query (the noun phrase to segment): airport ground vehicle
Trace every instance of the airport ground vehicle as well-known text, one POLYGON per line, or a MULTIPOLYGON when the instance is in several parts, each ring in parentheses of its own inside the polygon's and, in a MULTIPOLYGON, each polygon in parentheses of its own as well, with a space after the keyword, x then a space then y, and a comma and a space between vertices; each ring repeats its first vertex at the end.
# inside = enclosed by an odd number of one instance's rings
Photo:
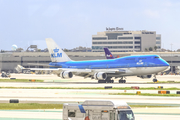
POLYGON ((93 100, 87 100, 81 104, 64 103, 63 108, 63 120, 135 120, 135 118, 133 112, 130 107, 126 102, 122 101, 111 101, 93 100))
POLYGON ((7 77, 5 78, 10 77, 10 74, 8 73, 2 72, 1 75, 1 77, 7 77))

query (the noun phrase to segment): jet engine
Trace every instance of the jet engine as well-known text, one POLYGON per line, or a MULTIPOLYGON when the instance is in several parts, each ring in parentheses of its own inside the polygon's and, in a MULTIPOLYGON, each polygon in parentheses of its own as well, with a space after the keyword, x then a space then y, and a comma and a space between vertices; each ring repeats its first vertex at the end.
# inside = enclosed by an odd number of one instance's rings
POLYGON ((146 78, 151 78, 153 76, 151 75, 140 75, 142 76, 137 76, 143 79, 146 78))
POLYGON ((98 72, 94 74, 94 79, 99 80, 106 80, 107 76, 107 74, 103 72, 98 72))
POLYGON ((69 71, 63 71, 59 74, 58 75, 58 76, 64 79, 68 78, 72 78, 73 77, 73 73, 69 71))

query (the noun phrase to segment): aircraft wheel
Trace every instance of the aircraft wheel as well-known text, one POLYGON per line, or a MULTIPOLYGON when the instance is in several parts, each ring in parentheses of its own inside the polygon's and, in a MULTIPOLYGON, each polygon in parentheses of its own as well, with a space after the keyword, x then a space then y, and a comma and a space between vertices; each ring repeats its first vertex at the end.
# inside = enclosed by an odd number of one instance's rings
POLYGON ((107 80, 109 81, 105 81, 108 83, 112 83, 112 80, 107 80))
POLYGON ((104 83, 104 80, 98 80, 98 83, 104 83))
POLYGON ((119 83, 126 83, 126 80, 119 80, 119 83))
POLYGON ((123 80, 119 80, 119 83, 123 83, 123 80))
POLYGON ((110 80, 113 82, 110 83, 114 83, 114 80, 110 80))
POLYGON ((98 83, 106 83, 106 81, 104 80, 98 80, 98 83))

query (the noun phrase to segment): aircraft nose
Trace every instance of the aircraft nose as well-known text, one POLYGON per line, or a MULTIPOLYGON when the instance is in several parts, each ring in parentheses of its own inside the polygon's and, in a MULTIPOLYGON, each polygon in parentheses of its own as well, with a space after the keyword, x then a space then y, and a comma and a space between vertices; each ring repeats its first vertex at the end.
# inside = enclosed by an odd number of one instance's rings
POLYGON ((161 60, 164 66, 169 66, 169 63, 162 59, 163 60, 161 60))

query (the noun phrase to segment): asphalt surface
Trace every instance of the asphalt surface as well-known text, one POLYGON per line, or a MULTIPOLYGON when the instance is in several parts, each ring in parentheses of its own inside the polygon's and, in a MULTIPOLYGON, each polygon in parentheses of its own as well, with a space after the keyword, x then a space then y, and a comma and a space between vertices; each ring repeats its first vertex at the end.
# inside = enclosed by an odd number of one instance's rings
MULTIPOLYGON (((142 104, 146 105, 150 104, 166 106, 176 106, 176 108, 137 108, 133 110, 135 114, 136 120, 153 120, 151 119, 160 120, 180 120, 180 97, 168 97, 146 96, 120 95, 107 95, 110 93, 135 93, 140 90, 109 90, 111 89, 105 90, 94 90, 80 89, 82 90, 74 89, 0 89, 0 103, 9 103, 9 99, 19 99, 19 103, 52 103, 54 104, 74 102, 82 102, 88 99, 97 100, 113 100, 117 101, 119 100, 123 100, 132 105, 135 104, 142 104)), ((45 83, 39 83, 33 82, 35 83, 1 82, 0 87, 66 87, 70 88, 77 87, 75 88, 90 87, 103 87, 107 86, 118 87, 129 87, 133 86, 146 87, 152 87, 157 88, 158 86, 162 86, 165 88, 175 87, 180 88, 180 83, 172 83, 168 84, 156 83, 146 83, 151 82, 153 78, 149 79, 143 79, 136 77, 127 77, 126 82, 128 83, 124 84, 115 83, 113 84, 110 83, 106 84, 98 84, 96 80, 86 79, 79 77, 75 77, 71 79, 62 79, 54 75, 46 75, 16 74, 12 74, 11 77, 18 79, 34 79, 45 80, 45 83)), ((0 110, 0 120, 58 120, 62 120, 62 110, 0 110)), ((157 76, 159 81, 175 81, 180 82, 180 76, 170 75, 165 75, 163 76, 157 76)), ((157 90, 141 90, 141 93, 157 93, 157 90)), ((171 93, 176 93, 176 90, 172 90, 171 93)), ((118 78, 114 81, 117 82, 118 78)), ((5 78, 0 78, 1 79, 5 78)))
MULTIPOLYGON (((147 103, 170 104, 179 104, 180 106, 180 97, 165 97, 159 96, 161 97, 155 96, 147 96, 127 95, 109 95, 109 93, 113 93, 124 92, 123 90, 86 90, 80 89, 82 90, 70 89, 0 89, 0 103, 8 103, 10 99, 19 99, 20 103, 60 103, 68 101, 69 102, 80 102, 84 101, 88 99, 105 100, 103 99, 112 100, 123 100, 130 103, 147 103)), ((136 92, 136 90, 129 90, 131 92, 136 92)), ((154 92, 154 90, 149 90, 148 92, 154 92)), ((128 91, 128 90, 126 91, 127 93, 128 91)), ((147 92, 148 91, 144 90, 145 91, 147 92)))
MULTIPOLYGON (((0 110, 0 120, 62 120, 62 110, 58 110, 52 109, 54 110, 0 110)), ((135 117, 136 120, 171 120, 179 120, 180 118, 180 108, 134 108, 136 109, 132 109, 134 113, 135 117)))

